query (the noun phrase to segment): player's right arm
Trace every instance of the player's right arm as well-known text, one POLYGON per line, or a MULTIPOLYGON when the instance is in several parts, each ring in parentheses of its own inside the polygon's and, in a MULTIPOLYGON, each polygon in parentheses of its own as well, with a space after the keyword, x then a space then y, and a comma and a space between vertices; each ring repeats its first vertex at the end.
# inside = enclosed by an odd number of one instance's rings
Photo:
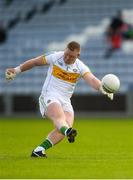
POLYGON ((31 69, 36 66, 42 66, 47 64, 46 58, 45 55, 40 55, 42 56, 39 56, 35 58, 25 61, 24 63, 14 68, 10 68, 6 69, 5 75, 7 80, 11 80, 14 79, 15 75, 20 73, 31 69))

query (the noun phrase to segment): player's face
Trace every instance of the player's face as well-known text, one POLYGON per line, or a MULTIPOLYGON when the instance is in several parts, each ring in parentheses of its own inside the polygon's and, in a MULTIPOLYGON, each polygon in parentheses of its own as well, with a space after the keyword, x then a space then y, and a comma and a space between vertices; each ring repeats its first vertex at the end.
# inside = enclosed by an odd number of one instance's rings
POLYGON ((71 50, 67 48, 64 52, 64 60, 66 64, 73 64, 80 55, 80 52, 77 50, 71 51, 71 50))

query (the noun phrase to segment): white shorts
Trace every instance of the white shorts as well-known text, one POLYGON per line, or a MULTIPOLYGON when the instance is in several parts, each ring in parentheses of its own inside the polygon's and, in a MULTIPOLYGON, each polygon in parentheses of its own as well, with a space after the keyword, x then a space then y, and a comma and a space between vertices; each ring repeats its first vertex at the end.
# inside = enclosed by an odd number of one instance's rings
POLYGON ((49 94, 45 95, 41 94, 39 98, 39 104, 40 110, 42 117, 45 117, 47 111, 47 107, 52 103, 55 102, 59 104, 60 104, 63 109, 63 111, 65 111, 69 112, 74 113, 73 108, 71 104, 71 103, 70 99, 66 100, 62 98, 62 97, 57 94, 56 95, 54 94, 49 94))

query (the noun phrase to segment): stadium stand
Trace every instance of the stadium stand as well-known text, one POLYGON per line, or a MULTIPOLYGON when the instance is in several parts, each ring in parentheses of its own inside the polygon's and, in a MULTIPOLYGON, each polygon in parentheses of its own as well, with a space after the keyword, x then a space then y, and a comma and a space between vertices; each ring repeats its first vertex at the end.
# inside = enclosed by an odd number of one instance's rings
MULTIPOLYGON (((59 3, 60 1, 56 0, 51 9, 47 13, 43 13, 38 11, 31 20, 27 22, 23 20, 26 16, 27 12, 31 10, 35 6, 40 10, 44 2, 43 0, 24 0, 22 1, 14 0, 11 5, 7 8, 0 0, 0 18, 7 25, 10 20, 15 17, 19 12, 21 15, 21 21, 13 28, 8 32, 8 39, 4 45, 0 45, 0 74, 1 78, 0 83, 0 94, 7 93, 12 93, 19 94, 23 93, 27 94, 34 93, 40 93, 43 82, 43 79, 45 79, 47 68, 37 68, 23 74, 18 77, 15 81, 8 84, 5 81, 4 76, 4 72, 6 68, 12 66, 16 66, 28 59, 37 56, 53 49, 50 49, 52 43, 57 43, 54 50, 57 50, 59 45, 63 42, 64 43, 68 42, 66 41, 82 36, 86 32, 85 37, 87 37, 84 42, 83 39, 79 39, 82 45, 82 52, 81 59, 89 66, 92 71, 97 77, 102 78, 105 74, 109 73, 113 73, 119 76, 121 83, 121 87, 120 92, 126 92, 128 88, 133 82, 132 78, 133 76, 133 64, 132 55, 126 53, 122 50, 115 53, 107 62, 103 57, 106 46, 104 35, 105 27, 108 23, 110 17, 116 13, 119 9, 123 10, 133 8, 133 0, 113 0, 109 1, 105 0, 95 0, 68 0, 61 4, 59 3), (100 28, 100 31, 93 31, 93 29, 97 29, 100 28), (101 26, 103 25, 105 20, 105 26, 101 26), (84 30, 88 27, 87 31, 84 30)), ((81 79, 76 89, 76 93, 96 93, 96 92, 84 84, 81 79)), ((45 0, 48 2, 51 0, 45 0)))

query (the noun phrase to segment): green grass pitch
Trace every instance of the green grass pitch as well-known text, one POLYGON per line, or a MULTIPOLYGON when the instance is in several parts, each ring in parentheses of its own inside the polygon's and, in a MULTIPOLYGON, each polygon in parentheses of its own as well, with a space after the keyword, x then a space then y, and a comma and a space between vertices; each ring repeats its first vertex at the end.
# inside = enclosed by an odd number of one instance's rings
POLYGON ((1 118, 0 121, 0 178, 41 178, 45 179, 52 178, 60 179, 60 178, 64 179, 68 178, 73 179, 82 179, 86 178, 105 179, 113 178, 122 179, 133 178, 133 119, 87 119, 79 119, 75 120, 74 126, 78 131, 78 135, 76 139, 76 142, 72 144, 68 143, 66 139, 59 144, 55 146, 47 151, 48 158, 44 159, 38 158, 34 159, 30 157, 31 152, 33 148, 37 145, 41 143, 49 131, 52 130, 52 123, 48 120, 44 120, 28 118, 22 119, 9 118, 7 119, 1 118))

